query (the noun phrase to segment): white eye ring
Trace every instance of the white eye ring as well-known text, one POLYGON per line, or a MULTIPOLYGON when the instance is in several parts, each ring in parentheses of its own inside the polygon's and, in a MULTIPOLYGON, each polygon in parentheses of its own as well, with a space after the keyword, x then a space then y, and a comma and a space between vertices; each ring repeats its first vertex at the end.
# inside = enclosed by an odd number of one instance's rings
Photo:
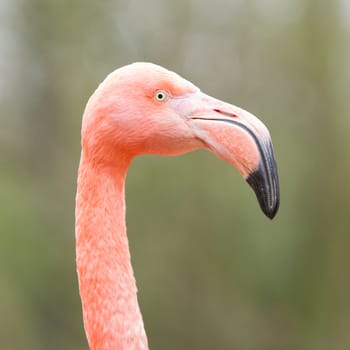
POLYGON ((159 102, 163 102, 167 100, 168 98, 168 93, 166 91, 162 90, 157 90, 154 95, 155 100, 159 102))

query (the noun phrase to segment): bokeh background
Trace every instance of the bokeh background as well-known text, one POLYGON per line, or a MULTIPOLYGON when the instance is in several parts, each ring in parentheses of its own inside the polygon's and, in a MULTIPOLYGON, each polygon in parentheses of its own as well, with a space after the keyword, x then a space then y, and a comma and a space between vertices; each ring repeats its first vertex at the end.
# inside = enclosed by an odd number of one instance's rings
POLYGON ((151 1, 35 0, 0 0, 0 340, 2 349, 87 349, 83 328, 75 268, 74 235, 74 203, 77 166, 79 161, 81 116, 87 100, 101 80, 113 69, 134 61, 152 61, 177 72, 201 87, 204 92, 238 105, 259 116, 271 130, 279 167, 281 187, 281 208, 275 220, 270 221, 263 216, 252 191, 229 165, 202 151, 175 158, 146 156, 136 159, 130 170, 127 184, 128 230, 141 306, 151 349, 230 349, 247 350, 330 349, 350 349, 350 234, 349 230, 350 186, 350 122, 349 118, 350 4, 349 0, 207 0, 151 1))

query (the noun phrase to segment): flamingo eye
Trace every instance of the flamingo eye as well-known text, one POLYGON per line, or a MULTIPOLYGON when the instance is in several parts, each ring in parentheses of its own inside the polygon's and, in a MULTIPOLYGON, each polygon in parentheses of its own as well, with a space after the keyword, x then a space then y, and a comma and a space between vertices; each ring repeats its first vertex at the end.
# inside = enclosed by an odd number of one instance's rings
POLYGON ((168 98, 168 93, 166 91, 162 90, 157 90, 154 95, 155 100, 159 102, 163 102, 167 100, 168 98))

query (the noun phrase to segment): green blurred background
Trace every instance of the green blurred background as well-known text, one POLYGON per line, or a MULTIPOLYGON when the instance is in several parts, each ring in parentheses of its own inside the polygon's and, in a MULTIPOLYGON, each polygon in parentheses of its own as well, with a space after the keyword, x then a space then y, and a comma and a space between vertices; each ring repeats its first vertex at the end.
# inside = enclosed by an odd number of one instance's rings
POLYGON ((236 349, 241 350, 350 349, 350 282, 349 267, 350 147, 349 92, 350 70, 350 2, 346 0, 223 0, 135 1, 1 0, 0 5, 0 281, 0 339, 2 349, 87 349, 83 328, 75 268, 74 235, 74 203, 77 167, 79 161, 81 116, 87 100, 101 80, 113 69, 134 61, 152 61, 175 71, 193 82, 207 93, 245 108, 260 117, 271 130, 279 167, 281 186, 281 209, 275 220, 270 221, 263 216, 252 191, 229 165, 202 151, 175 158, 148 156, 137 158, 130 169, 127 183, 128 229, 141 306, 151 349, 236 349))

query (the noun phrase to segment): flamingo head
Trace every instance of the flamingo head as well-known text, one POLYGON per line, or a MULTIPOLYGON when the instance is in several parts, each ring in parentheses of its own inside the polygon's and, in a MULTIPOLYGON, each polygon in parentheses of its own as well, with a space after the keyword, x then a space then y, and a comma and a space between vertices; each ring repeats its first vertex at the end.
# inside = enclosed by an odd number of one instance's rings
POLYGON ((279 184, 276 164, 269 132, 260 120, 245 110, 202 93, 197 87, 175 73, 150 63, 135 63, 118 69, 110 74, 100 85, 90 99, 84 112, 82 132, 82 144, 83 152, 101 164, 108 164, 120 161, 121 157, 128 160, 140 154, 178 155, 197 149, 204 148, 233 165, 253 189, 264 213, 271 219, 275 216, 279 206, 279 184))

